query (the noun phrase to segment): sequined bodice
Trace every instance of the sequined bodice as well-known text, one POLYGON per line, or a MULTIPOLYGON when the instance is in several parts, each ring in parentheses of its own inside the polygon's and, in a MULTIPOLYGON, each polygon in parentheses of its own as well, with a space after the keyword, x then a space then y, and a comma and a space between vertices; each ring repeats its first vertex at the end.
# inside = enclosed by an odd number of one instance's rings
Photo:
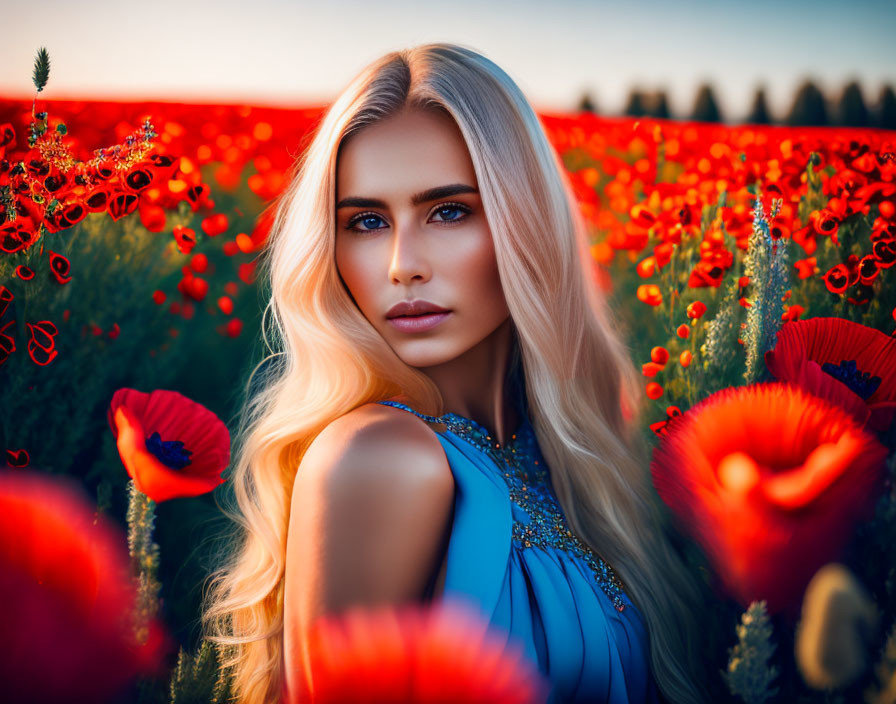
POLYGON ((443 424, 452 433, 474 446, 490 458, 506 484, 512 505, 513 522, 512 539, 518 549, 537 547, 552 547, 584 560, 593 573, 598 584, 620 612, 625 609, 624 586, 612 568, 589 548, 570 528, 554 493, 547 468, 539 449, 534 431, 526 418, 503 448, 485 428, 474 420, 450 412, 438 417, 420 413, 400 402, 385 400, 378 403, 404 409, 431 423, 443 424))

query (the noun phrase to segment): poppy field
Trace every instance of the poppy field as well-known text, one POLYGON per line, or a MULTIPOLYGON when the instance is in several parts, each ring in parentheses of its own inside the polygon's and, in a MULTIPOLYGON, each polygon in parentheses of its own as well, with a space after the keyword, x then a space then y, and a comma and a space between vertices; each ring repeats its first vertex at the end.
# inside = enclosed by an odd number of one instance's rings
MULTIPOLYGON (((565 166, 590 233, 594 275, 622 322, 650 404, 643 439, 652 446, 651 478, 679 534, 680 547, 706 589, 706 680, 719 701, 895 702, 896 679, 896 133, 872 129, 773 127, 540 113, 540 119, 565 166)), ((256 277, 256 258, 265 245, 275 204, 325 108, 52 100, 37 61, 34 100, 0 99, 0 580, 0 597, 18 606, 0 628, 16 647, 0 663, 5 701, 225 702, 231 693, 214 645, 202 641, 198 618, 203 581, 214 566, 216 537, 227 528, 215 499, 225 490, 233 426, 251 369, 266 355, 260 344, 264 291, 256 277)), ((323 625, 319 637, 321 701, 341 701, 362 680, 370 701, 395 701, 395 684, 413 676, 402 655, 476 630, 410 612, 352 615, 354 629, 323 625), (390 644, 370 672, 362 642, 379 634, 390 644)), ((535 674, 496 654, 463 662, 459 679, 445 659, 429 659, 421 679, 431 686, 414 701, 434 701, 448 681, 472 701, 533 702, 544 696, 535 674), (511 687, 499 688, 492 673, 519 666, 511 687)))

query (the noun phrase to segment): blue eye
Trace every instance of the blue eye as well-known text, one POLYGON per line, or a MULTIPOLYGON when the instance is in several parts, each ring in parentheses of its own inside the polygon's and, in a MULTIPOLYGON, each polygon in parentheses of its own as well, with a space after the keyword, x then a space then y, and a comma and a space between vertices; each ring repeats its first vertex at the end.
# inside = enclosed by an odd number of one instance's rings
MULTIPOLYGON (((433 215, 439 214, 442 219, 433 221, 446 224, 458 222, 464 220, 472 212, 470 208, 460 203, 446 203, 439 206, 433 211, 433 215), (444 212, 459 212, 464 215, 448 218, 444 217, 444 212)), ((383 221, 382 217, 372 212, 363 212, 351 218, 344 229, 360 233, 365 232, 371 232, 385 228, 381 227, 369 227, 368 225, 374 224, 378 221, 383 221), (363 222, 366 226, 360 229, 356 225, 363 222)))
POLYGON ((382 229, 377 227, 366 227, 372 221, 382 221, 381 217, 371 213, 366 213, 355 217, 347 223, 347 229, 358 231, 368 231, 378 229, 382 229), (365 228, 360 230, 354 227, 355 223, 365 223, 365 228))
MULTIPOLYGON (((447 204, 438 208, 435 212, 438 213, 442 213, 445 211, 450 211, 461 212, 469 214, 470 210, 464 206, 457 204, 447 204)), ((463 219, 463 217, 455 217, 447 220, 443 220, 443 222, 452 222, 463 219)))

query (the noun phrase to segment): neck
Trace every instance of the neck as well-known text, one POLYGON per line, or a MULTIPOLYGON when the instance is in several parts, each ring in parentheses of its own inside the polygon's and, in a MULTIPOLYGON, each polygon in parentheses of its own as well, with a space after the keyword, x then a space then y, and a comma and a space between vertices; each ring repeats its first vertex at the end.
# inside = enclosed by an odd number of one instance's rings
POLYGON ((444 401, 444 410, 473 420, 489 430, 498 443, 504 446, 521 423, 521 409, 517 409, 507 378, 514 343, 511 319, 509 317, 495 331, 462 355, 444 364, 421 369, 438 386, 444 401))

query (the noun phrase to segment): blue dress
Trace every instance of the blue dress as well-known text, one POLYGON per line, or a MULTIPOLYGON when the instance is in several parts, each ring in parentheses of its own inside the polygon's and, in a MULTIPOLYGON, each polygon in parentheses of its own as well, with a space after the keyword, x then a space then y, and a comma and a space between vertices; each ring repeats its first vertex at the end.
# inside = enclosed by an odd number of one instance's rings
POLYGON ((654 703, 660 701, 648 660, 648 639, 644 621, 611 568, 570 532, 551 486, 547 468, 526 413, 511 440, 502 449, 476 421, 451 413, 438 417, 421 414, 401 402, 386 400, 379 403, 404 409, 429 422, 442 423, 449 429, 436 433, 444 449, 455 480, 456 490, 452 528, 447 549, 444 596, 460 597, 480 610, 489 625, 516 643, 547 679, 551 688, 547 703, 654 703))

